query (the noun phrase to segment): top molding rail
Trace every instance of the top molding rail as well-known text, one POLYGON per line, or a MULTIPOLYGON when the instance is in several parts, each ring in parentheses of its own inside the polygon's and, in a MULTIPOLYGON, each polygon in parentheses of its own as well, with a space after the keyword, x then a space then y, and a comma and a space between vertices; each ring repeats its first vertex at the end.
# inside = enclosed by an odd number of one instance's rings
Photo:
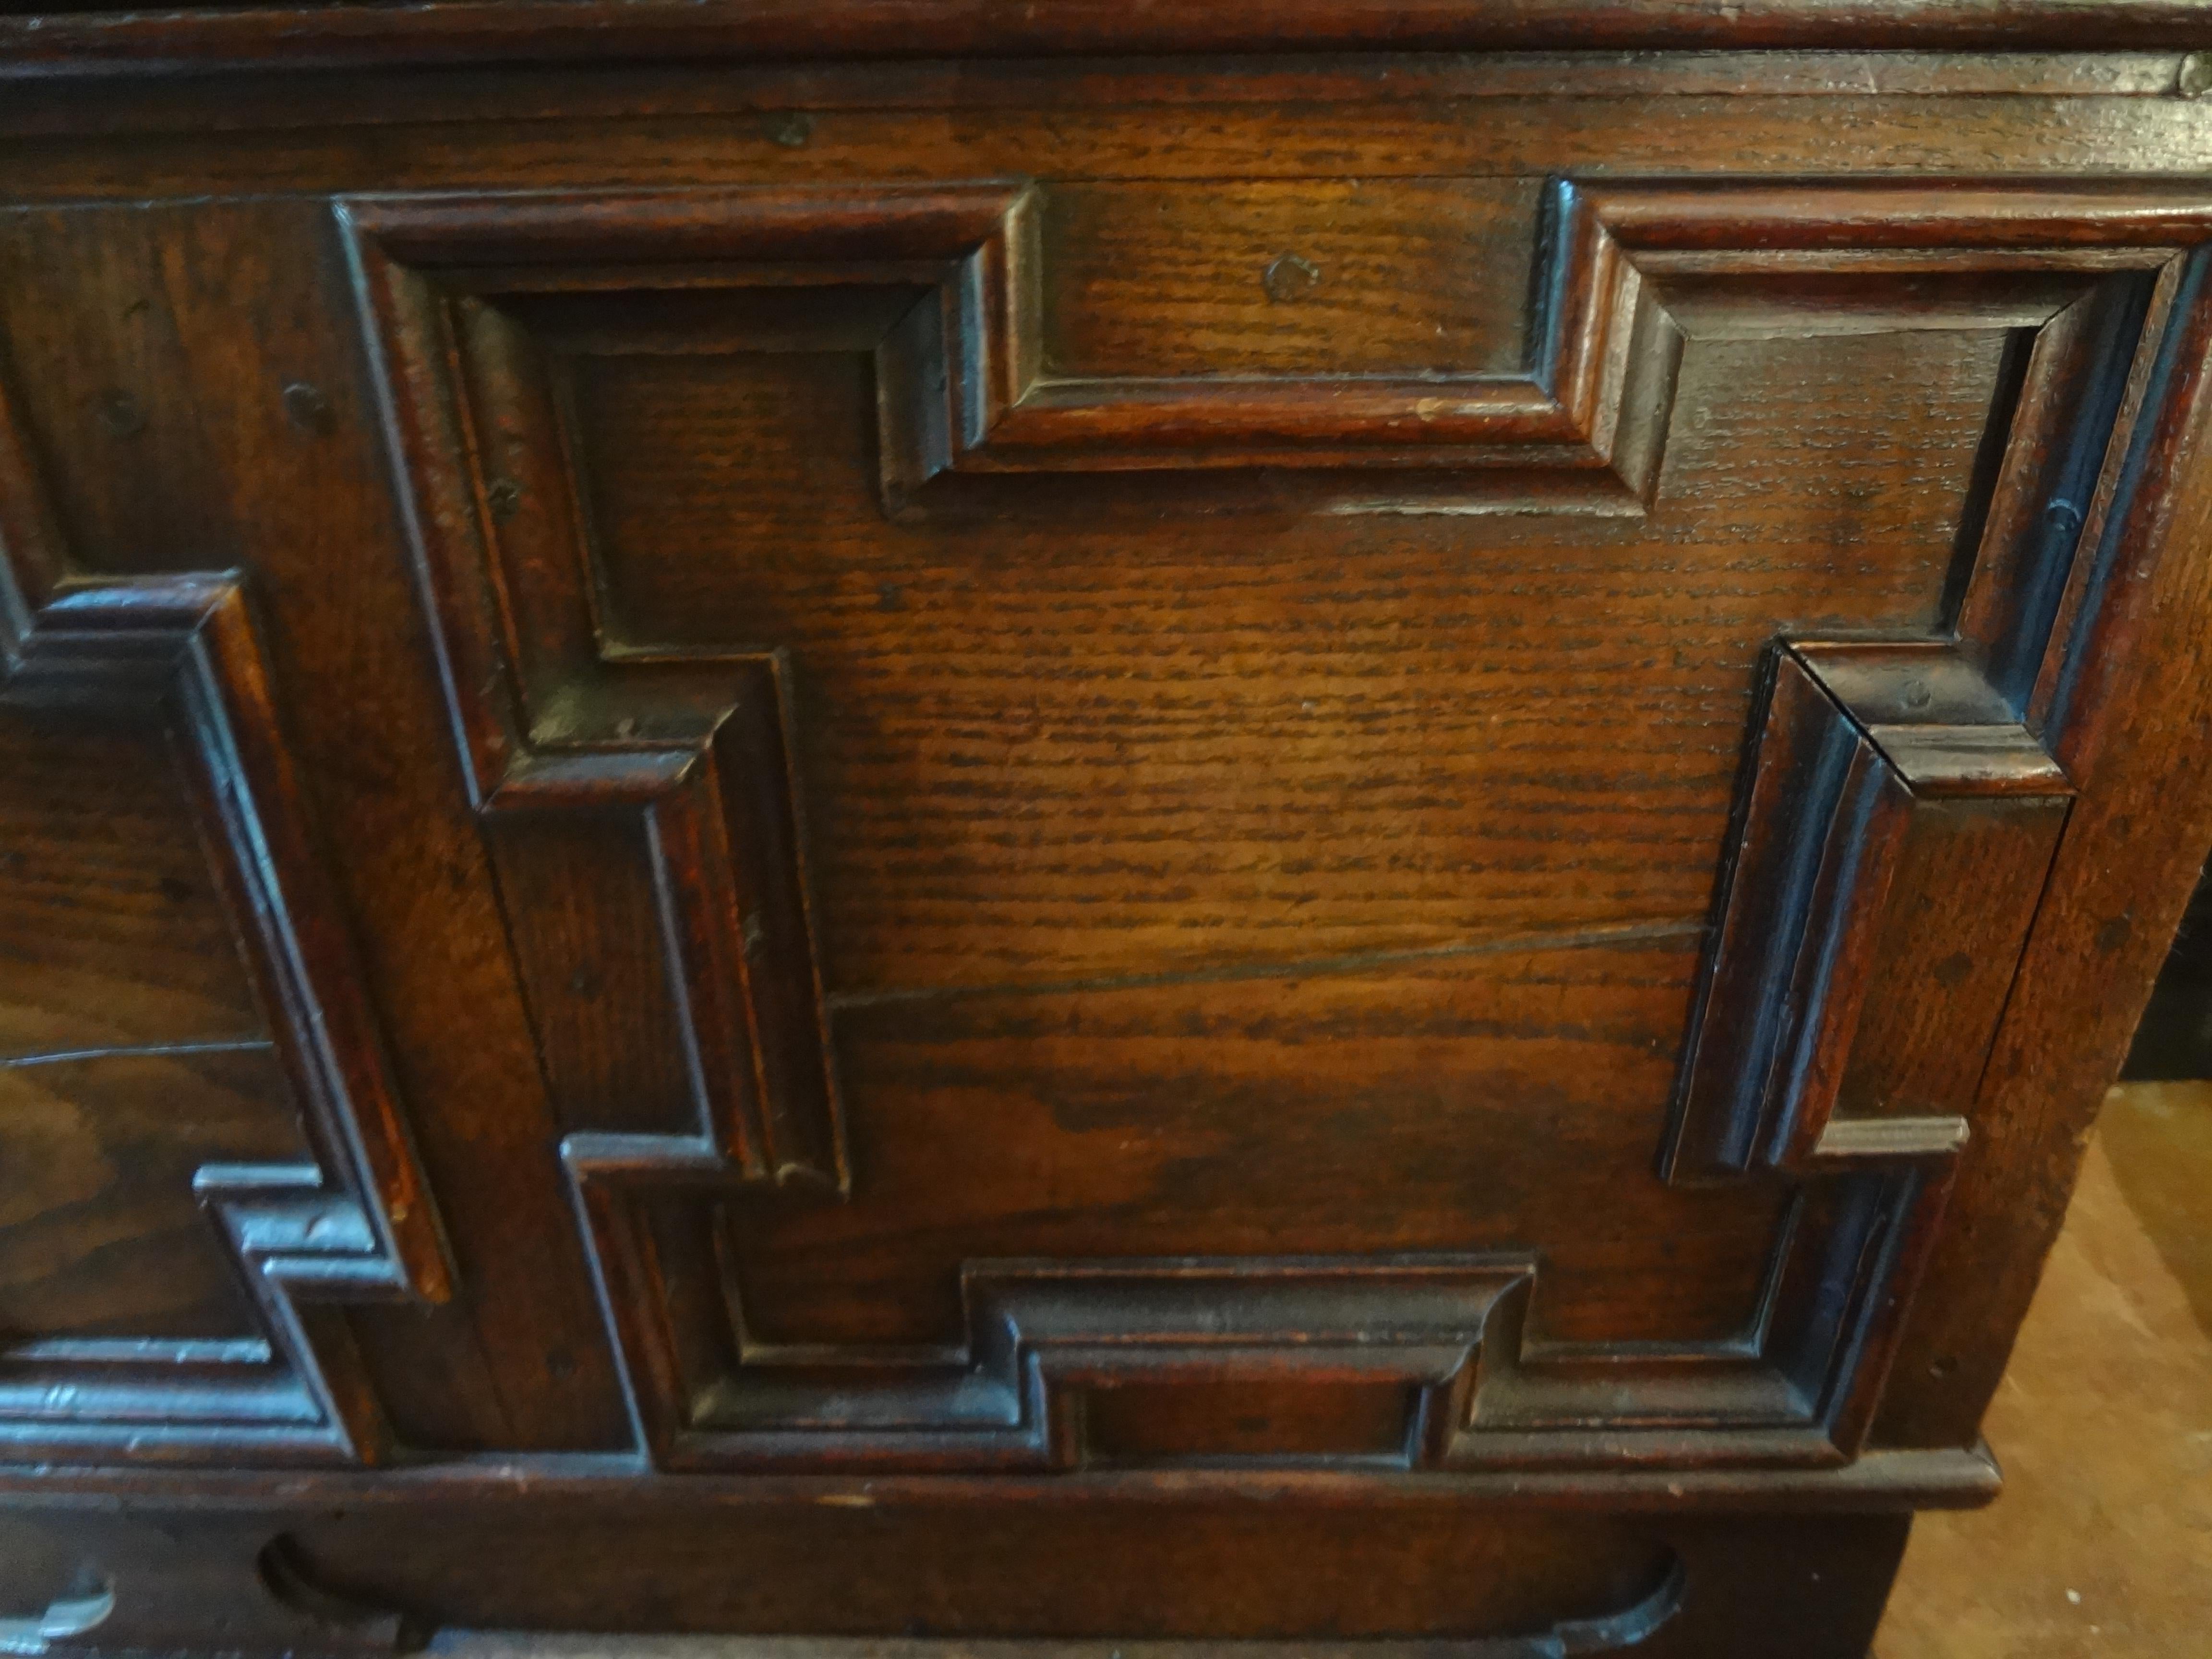
POLYGON ((0 76, 263 67, 295 69, 670 61, 1124 56, 1230 53, 1702 49, 2085 51, 2212 46, 2212 8, 2200 0, 1755 0, 1724 7, 1692 0, 1425 0, 1382 6, 1363 0, 1274 0, 1264 7, 1228 8, 1207 0, 1163 0, 1139 8, 1118 0, 1060 0, 1018 8, 982 0, 434 0, 430 3, 31 12, 0 18, 0 76))

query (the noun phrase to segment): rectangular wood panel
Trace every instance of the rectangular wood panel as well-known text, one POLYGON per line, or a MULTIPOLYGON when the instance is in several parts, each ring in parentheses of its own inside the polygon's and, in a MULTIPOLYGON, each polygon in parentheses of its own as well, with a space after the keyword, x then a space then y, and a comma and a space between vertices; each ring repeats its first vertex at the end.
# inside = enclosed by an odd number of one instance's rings
POLYGON ((119 1045, 253 1042, 265 1030, 239 959, 238 945, 209 868, 168 734, 158 722, 32 719, 17 711, 0 711, 0 767, 9 784, 0 802, 0 1042, 10 1057, 96 1050, 119 1045))
POLYGON ((1692 346, 1656 514, 1621 526, 1502 519, 1198 514, 1170 526, 1071 514, 1035 498, 991 520, 886 525, 873 499, 871 388, 864 361, 765 353, 592 359, 576 376, 574 440, 590 477, 597 582, 625 648, 644 651, 775 641, 794 659, 828 984, 839 995, 993 987, 1461 944, 1527 932, 1698 918, 1707 901, 1758 652, 1777 629, 1913 631, 1937 620, 2004 339, 1996 331, 1692 346), (1635 805, 1608 812, 1609 785, 1636 787, 1635 805))

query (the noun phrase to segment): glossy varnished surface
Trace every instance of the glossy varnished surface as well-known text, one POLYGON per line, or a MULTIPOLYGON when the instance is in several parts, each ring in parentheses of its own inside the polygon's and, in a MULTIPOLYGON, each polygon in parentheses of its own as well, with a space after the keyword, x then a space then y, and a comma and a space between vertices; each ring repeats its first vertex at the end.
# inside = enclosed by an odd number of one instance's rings
POLYGON ((162 729, 118 729, 116 721, 31 720, 17 712, 5 718, 3 767, 19 786, 8 792, 0 890, 5 896, 6 1051, 21 1060, 136 1046, 253 1043, 264 1031, 201 850, 183 782, 162 729))
POLYGON ((209 5, 158 18, 65 6, 8 36, 11 58, 32 71, 161 62, 339 64, 556 61, 603 51, 708 60, 730 53, 777 58, 1050 54, 1558 48, 1832 47, 2101 48, 2194 46, 2200 15, 2186 0, 2112 0, 2090 20, 2065 0, 2012 5, 1996 15, 1967 0, 1934 4, 1868 3, 1841 10, 1793 0, 1758 0, 1720 18, 1685 0, 1527 0, 1493 7, 1439 0, 1377 12, 1337 0, 1278 0, 1263 19, 1228 18, 1194 0, 1151 7, 1139 19, 1094 0, 1012 15, 968 0, 937 0, 918 9, 886 0, 852 0, 827 10, 787 1, 704 13, 648 9, 618 21, 596 10, 564 19, 532 0, 502 3, 438 3, 390 21, 320 6, 257 13, 209 5))
MULTIPOLYGON (((131 1589, 111 1638, 165 1642, 235 1604, 246 1645, 386 1640, 390 1620, 337 1633, 328 1595, 433 1621, 1082 1636, 1447 1635, 1674 1653, 1863 1645, 1911 1504, 1988 1495, 1975 1437, 2094 1108, 2208 836, 2200 724, 2206 124, 2179 57, 1605 58, 1423 58, 1437 19, 1382 56, 1147 62, 1235 43, 1165 12, 1112 61, 999 58, 1085 50, 1094 23, 943 21, 942 63, 869 64, 865 8, 827 6, 728 76, 676 68, 64 84, 30 67, 155 39, 134 23, 58 18, 25 70, 0 242, 0 377, 11 415, 5 907, 5 1120, 41 1173, 0 1205, 0 1321, 50 1390, 7 1431, 196 1470, 25 1477, 8 1501, 101 1490, 228 1522, 67 1532, 131 1589), (94 1334, 198 1366, 273 1365, 284 1436, 137 1431, 94 1334), (220 1466, 295 1461, 392 1463, 306 1485, 220 1466), (279 1167, 299 1249, 238 1171, 279 1167), (1819 1618, 1774 1598, 1819 1571, 1837 1600, 1819 1618)), ((207 15, 158 24, 176 51, 384 53, 396 36, 207 15)), ((1449 23, 1525 46, 1660 20, 1559 10, 1449 23)), ((465 58, 514 19, 431 7, 408 49, 465 58)), ((1972 20, 1925 15, 1858 44, 1972 45, 1972 20)), ((1284 27, 1316 48, 1358 22, 1288 9, 1284 27)), ((2063 45, 2057 15, 2015 19, 2018 45, 2063 45)), ((1812 21, 1738 16, 1746 46, 1812 21)))

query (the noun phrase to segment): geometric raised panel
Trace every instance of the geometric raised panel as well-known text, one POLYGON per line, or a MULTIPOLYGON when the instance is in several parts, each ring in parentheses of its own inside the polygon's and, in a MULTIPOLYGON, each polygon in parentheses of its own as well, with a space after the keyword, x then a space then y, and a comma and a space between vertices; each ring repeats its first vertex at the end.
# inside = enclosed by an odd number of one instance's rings
MULTIPOLYGON (((410 1145, 370 1006, 307 820, 301 784, 283 740, 270 670, 240 575, 232 572, 95 579, 70 574, 21 434, 0 401, 0 702, 57 735, 82 720, 119 722, 161 732, 182 773, 191 811, 299 1124, 298 1144, 278 1156, 209 1159, 183 1176, 234 1270, 252 1320, 249 1335, 14 1334, 0 1351, 0 1447, 10 1459, 317 1462, 373 1461, 387 1435, 339 1306, 350 1302, 446 1298, 451 1277, 435 1214, 410 1145)), ((125 1060, 164 1051, 125 1046, 103 1052, 125 1060)), ((191 1112, 197 1097, 178 1091, 167 1109, 191 1112)), ((82 1109, 107 1122, 108 1103, 95 1098, 82 1109)), ((210 1121, 189 1131, 220 1135, 210 1121)))
POLYGON ((1958 1141, 2074 791, 2063 774, 2002 697, 1962 656, 1943 645, 1802 645, 1778 647, 1770 659, 1752 771, 1667 1169, 1677 1179, 1741 1175, 1756 1167, 1797 1169, 1863 1136, 1940 1146, 1958 1141))
POLYGON ((1066 1468, 1151 1443, 1098 1398, 1158 1401, 1180 1386, 1311 1393, 1322 1437, 1259 1456, 1368 1455, 1425 1469, 1835 1466, 1859 1453, 1968 1127, 1967 1115, 2091 737, 2069 720, 2136 497, 2157 482, 2131 459, 2169 421, 2196 306, 2203 215, 2178 198, 2013 189, 1553 184, 1546 190, 1527 364, 1512 374, 1058 377, 1041 345, 1048 269, 1031 186, 1000 182, 351 199, 340 206, 462 757, 492 846, 641 1449, 667 1468, 1066 1468), (749 1328, 725 1205, 840 1200, 852 1192, 811 927, 783 641, 689 653, 635 649, 605 624, 586 482, 549 337, 627 306, 662 318, 718 294, 774 308, 814 290, 851 307, 848 346, 872 353, 874 452, 886 514, 1019 514, 1030 481, 1049 477, 1060 499, 1180 506, 1647 514, 1656 498, 1684 343, 1970 329, 2008 343, 1956 591, 1929 633, 1905 640, 1782 636, 1770 644, 1658 1180, 1771 1197, 1780 1216, 1750 1322, 1718 1340, 1559 1341, 1532 1334, 1545 1271, 1535 1250, 966 1261, 959 1340, 926 1347, 775 1342, 749 1328), (651 995, 611 1012, 594 962, 646 963, 651 995))
POLYGON ((580 547, 584 518, 564 470, 561 391, 533 349, 528 329, 497 301, 530 286, 523 276, 432 281, 398 258, 511 258, 465 239, 356 212, 356 244, 399 463, 469 785, 491 852, 550 1091, 565 1122, 653 1136, 758 1180, 842 1185, 842 1152, 807 908, 798 802, 789 783, 788 674, 774 644, 725 653, 629 652, 608 644, 580 547))
MULTIPOLYGON (((1147 499, 1186 488, 1214 502, 1249 486, 1263 500, 1310 499, 1344 508, 1501 503, 1632 513, 1652 485, 1680 339, 1573 185, 1555 185, 1544 201, 1542 270, 1527 367, 1507 374, 1062 377, 1044 366, 1040 209, 1028 185, 994 181, 952 185, 597 193, 580 214, 574 197, 353 198, 342 209, 397 395, 397 437, 411 443, 441 416, 407 392, 429 340, 452 340, 471 357, 471 374, 512 369, 514 347, 476 339, 486 308, 549 293, 724 293, 899 285, 916 293, 876 342, 881 489, 888 513, 927 507, 946 497, 1003 506, 1005 497, 961 488, 990 477, 1146 474, 1147 499), (1484 475, 1510 477, 1502 495, 1484 475)), ((439 535, 459 527, 442 520, 425 526, 439 535)), ((487 438, 505 428, 483 416, 487 438)))

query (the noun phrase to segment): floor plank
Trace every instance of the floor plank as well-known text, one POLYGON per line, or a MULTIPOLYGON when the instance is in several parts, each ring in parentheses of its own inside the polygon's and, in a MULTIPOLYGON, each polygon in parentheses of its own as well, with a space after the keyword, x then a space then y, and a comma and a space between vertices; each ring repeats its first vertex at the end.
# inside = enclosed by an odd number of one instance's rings
POLYGON ((2200 1659, 2212 1643, 2212 1084, 2136 1084, 2114 1091, 2087 1152, 2081 1182, 1984 1432, 2007 1472, 2005 1493, 1987 1510, 1929 1515, 1919 1520, 1875 1650, 1878 1659, 2200 1659))

